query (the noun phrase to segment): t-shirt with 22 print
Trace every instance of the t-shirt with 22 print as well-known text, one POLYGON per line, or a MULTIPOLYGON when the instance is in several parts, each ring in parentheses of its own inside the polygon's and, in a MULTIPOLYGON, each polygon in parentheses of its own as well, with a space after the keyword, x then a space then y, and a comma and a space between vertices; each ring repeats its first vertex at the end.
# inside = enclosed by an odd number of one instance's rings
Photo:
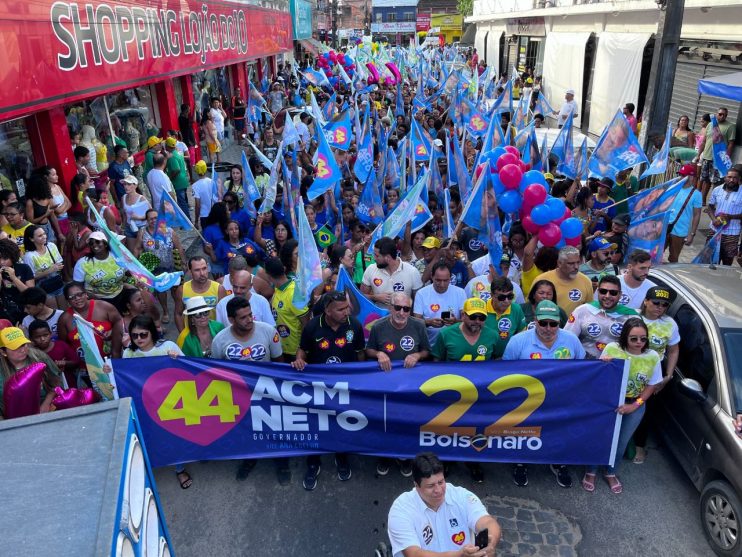
POLYGON ((559 277, 556 270, 552 270, 541 274, 534 279, 534 283, 543 279, 551 281, 555 286, 559 306, 569 315, 573 312, 576 307, 593 300, 594 294, 592 282, 588 277, 579 272, 574 279, 566 281, 559 277))
POLYGON ((492 359, 495 353, 495 349, 499 339, 498 334, 492 329, 483 324, 478 340, 473 345, 465 338, 461 330, 461 324, 457 323, 443 328, 437 338, 432 350, 432 355, 439 361, 480 361, 492 359))
POLYGON ((267 362, 281 356, 283 352, 278 334, 274 327, 262 322, 254 322, 254 330, 250 338, 246 341, 235 337, 230 326, 218 333, 213 339, 211 357, 216 359, 262 361, 267 362))
POLYGON ((383 352, 387 354, 391 360, 404 360, 408 355, 417 353, 424 350, 430 351, 431 348, 425 326, 422 320, 411 317, 403 329, 397 329, 390 323, 391 317, 387 316, 377 322, 372 326, 367 344, 367 348, 383 352))

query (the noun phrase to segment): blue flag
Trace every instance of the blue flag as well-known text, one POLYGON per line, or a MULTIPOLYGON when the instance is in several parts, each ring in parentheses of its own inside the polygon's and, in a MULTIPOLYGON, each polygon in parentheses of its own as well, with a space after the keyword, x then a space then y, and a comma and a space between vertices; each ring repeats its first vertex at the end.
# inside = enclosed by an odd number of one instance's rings
POLYGON ((420 126, 416 119, 412 118, 410 135, 414 156, 416 162, 424 162, 429 158, 431 149, 432 148, 430 139, 425 131, 420 126))
POLYGON ((307 307, 311 299, 312 291, 323 283, 321 262, 320 257, 313 233, 308 222, 303 204, 297 204, 296 208, 299 253, 301 254, 297 261, 295 288, 292 300, 293 305, 299 308, 307 307))
POLYGON ((173 200, 168 191, 164 190, 161 196, 154 236, 154 240, 165 241, 166 238, 165 233, 167 227, 181 227, 184 231, 193 230, 194 228, 189 218, 182 210, 178 204, 173 200))
POLYGON ((471 190, 471 179, 456 132, 454 134, 453 139, 454 149, 453 147, 454 155, 453 159, 455 167, 456 183, 458 187, 461 201, 465 203, 471 190))
POLYGON ((278 152, 271 168, 269 180, 266 186, 262 202, 259 211, 261 213, 268 213, 272 210, 276 200, 277 194, 277 188, 279 176, 279 171, 284 163, 283 151, 284 149, 284 140, 282 140, 279 146, 278 152))
POLYGON ((640 219, 668 211, 673 205, 675 198, 682 188, 687 180, 687 177, 681 179, 675 178, 652 188, 643 191, 627 199, 628 214, 632 215, 632 220, 636 219, 640 219))
POLYGON ((455 228, 454 220, 453 219, 450 208, 450 204, 451 200, 450 195, 449 188, 445 188, 444 193, 443 199, 445 214, 443 225, 443 234, 445 238, 452 238, 455 228))
POLYGON ((565 159, 567 147, 567 135, 569 135, 570 145, 571 147, 573 116, 571 112, 564 125, 560 130, 550 150, 550 155, 557 157, 561 164, 565 159))
POLYGON ((360 197, 355 211, 357 219, 368 225, 377 225, 383 221, 384 215, 380 194, 376 182, 373 178, 373 174, 370 174, 360 197))
POLYGON ((372 134, 370 129, 367 129, 360 144, 355 162, 353 168, 353 170, 360 183, 366 183, 369 176, 373 174, 373 147, 372 134))
POLYGON ((426 187, 429 180, 429 172, 425 172, 418 180, 415 186, 409 190, 394 208, 384 221, 374 230, 369 247, 368 253, 373 253, 373 247, 376 241, 382 237, 396 237, 404 228, 408 222, 412 222, 416 213, 422 190, 426 187))
POLYGON ((720 254, 721 236, 724 230, 722 229, 716 232, 707 242, 700 252, 692 261, 693 264, 715 264, 719 262, 720 258, 720 254))
POLYGON ((327 141, 325 134, 320 131, 317 135, 319 144, 314 156, 314 160, 315 178, 307 193, 308 199, 312 201, 322 195, 331 188, 333 188, 337 182, 342 179, 342 174, 334 155, 327 141))
POLYGON ((650 165, 641 175, 639 179, 643 179, 648 176, 652 175, 661 174, 666 171, 668 164, 672 130, 672 125, 668 124, 667 130, 663 145, 655 155, 650 165))
POLYGON ((590 175, 598 178, 607 177, 615 180, 615 175, 620 171, 632 168, 641 163, 648 163, 648 160, 628 122, 619 109, 613 119, 604 130, 588 163, 590 175))
POLYGON ((350 111, 346 110, 332 118, 328 123, 322 126, 326 138, 331 147, 347 151, 351 145, 352 135, 352 122, 350 116, 350 111))
POLYGON ((484 222, 482 219, 482 213, 484 197, 484 192, 487 186, 489 174, 489 165, 487 164, 482 169, 472 191, 465 202, 461 215, 461 221, 467 225, 480 231, 484 231, 484 222))
POLYGON ((563 137, 563 157, 557 167, 557 171, 561 173, 568 178, 573 179, 577 176, 576 160, 574 151, 572 121, 572 114, 570 113, 566 123, 562 129, 557 139, 563 137))
POLYGON ((339 267, 335 290, 345 292, 352 309, 351 313, 362 325, 366 342, 369 337, 371 328, 375 322, 389 315, 389 311, 379 307, 372 302, 362 293, 357 289, 350 276, 343 266, 339 267))
POLYGON ((651 256, 653 265, 658 265, 662 263, 662 257, 664 249, 669 215, 669 212, 666 211, 661 213, 655 214, 636 220, 632 220, 627 232, 629 240, 627 255, 637 249, 648 252, 651 256))
MULTIPOLYGON (((242 172, 243 180, 242 186, 246 197, 244 201, 244 206, 249 215, 253 219, 257 217, 257 212, 255 208, 254 202, 259 199, 261 196, 247 158, 244 149, 241 153, 242 172)), ((271 168, 273 163, 270 161, 266 168, 271 168)))
POLYGON ((719 172, 721 177, 725 177, 732 165, 732 162, 727 152, 727 144, 718 124, 718 121, 715 115, 711 115, 712 135, 712 145, 714 166, 719 172))
POLYGON ((307 69, 301 72, 305 79, 315 87, 320 87, 325 86, 331 89, 331 85, 328 80, 325 74, 312 68, 308 67, 307 69))

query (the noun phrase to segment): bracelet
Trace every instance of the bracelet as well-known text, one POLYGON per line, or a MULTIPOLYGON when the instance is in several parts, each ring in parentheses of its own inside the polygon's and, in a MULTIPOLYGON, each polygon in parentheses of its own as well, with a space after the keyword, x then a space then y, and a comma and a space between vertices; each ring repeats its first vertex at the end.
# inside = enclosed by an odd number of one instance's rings
POLYGON ((639 406, 643 405, 645 401, 640 397, 639 397, 635 400, 635 404, 638 406, 639 406))

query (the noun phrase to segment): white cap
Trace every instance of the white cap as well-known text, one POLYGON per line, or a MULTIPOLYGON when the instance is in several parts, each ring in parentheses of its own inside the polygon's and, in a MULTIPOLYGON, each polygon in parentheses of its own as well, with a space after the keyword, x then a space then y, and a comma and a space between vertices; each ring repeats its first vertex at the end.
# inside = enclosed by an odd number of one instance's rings
POLYGON ((568 89, 565 94, 568 94, 575 95, 575 93, 574 89, 568 89))
POLYGON ((436 138, 433 142, 435 146, 439 147, 439 148, 443 146, 443 142, 439 139, 436 138))

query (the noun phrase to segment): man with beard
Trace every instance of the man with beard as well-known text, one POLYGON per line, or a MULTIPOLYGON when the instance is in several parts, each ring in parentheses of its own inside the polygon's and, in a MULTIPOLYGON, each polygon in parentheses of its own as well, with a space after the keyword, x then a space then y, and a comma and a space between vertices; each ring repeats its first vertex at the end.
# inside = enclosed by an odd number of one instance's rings
POLYGON ((390 305, 391 297, 394 292, 402 292, 412 297, 414 292, 422 287, 421 275, 414 266, 401 260, 397 254, 397 246, 395 240, 384 236, 375 243, 373 250, 376 263, 367 267, 363 275, 361 291, 373 301, 386 307, 390 305))
POLYGON ((535 278, 534 282, 541 280, 548 280, 554 284, 560 307, 569 315, 578 306, 593 300, 593 286, 589 278, 579 271, 581 259, 579 250, 571 246, 567 246, 560 249, 556 269, 543 273, 535 278))
POLYGON ((611 263, 611 259, 612 251, 617 250, 617 245, 610 242, 601 236, 593 239, 588 246, 588 251, 590 255, 590 259, 579 267, 579 271, 589 278, 593 284, 593 287, 597 287, 598 282, 601 277, 607 275, 617 275, 617 267, 611 263))
POLYGON ((435 361, 482 361, 492 359, 495 353, 495 347, 498 342, 499 338, 493 329, 483 327, 487 317, 487 304, 479 298, 470 298, 465 301, 461 315, 462 321, 443 328, 440 332, 433 347, 432 352, 435 361))
POLYGON ((738 245, 741 229, 740 219, 742 219, 742 194, 739 190, 740 182, 740 172, 737 168, 733 167, 728 170, 723 185, 715 187, 709 199, 706 211, 711 219, 714 231, 722 230, 720 248, 721 261, 723 265, 731 265, 738 252, 738 245))
POLYGON ((620 277, 621 289, 621 295, 619 303, 635 310, 639 310, 648 290, 657 284, 647 279, 651 265, 651 257, 648 252, 641 250, 635 250, 628 256, 628 265, 624 272, 620 277))
POLYGON ((624 323, 629 317, 638 315, 636 311, 623 305, 619 304, 621 293, 621 283, 618 277, 611 275, 605 275, 600 279, 596 293, 598 298, 590 303, 577 307, 569 318, 564 330, 573 333, 578 336, 589 359, 598 359, 606 345, 611 342, 618 342, 624 323))

